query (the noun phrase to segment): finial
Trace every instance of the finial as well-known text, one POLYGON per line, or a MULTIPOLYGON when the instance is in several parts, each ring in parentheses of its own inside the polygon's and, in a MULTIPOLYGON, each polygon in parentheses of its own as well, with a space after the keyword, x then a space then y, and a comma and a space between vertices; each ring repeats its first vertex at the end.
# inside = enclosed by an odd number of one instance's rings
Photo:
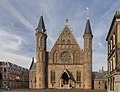
POLYGON ((68 18, 66 18, 66 25, 68 25, 68 18))
POLYGON ((41 6, 41 13, 40 11, 42 17, 43 15, 43 6, 41 4, 40 8, 41 6))
POLYGON ((86 7, 87 11, 87 19, 89 19, 89 9, 90 8, 86 7))

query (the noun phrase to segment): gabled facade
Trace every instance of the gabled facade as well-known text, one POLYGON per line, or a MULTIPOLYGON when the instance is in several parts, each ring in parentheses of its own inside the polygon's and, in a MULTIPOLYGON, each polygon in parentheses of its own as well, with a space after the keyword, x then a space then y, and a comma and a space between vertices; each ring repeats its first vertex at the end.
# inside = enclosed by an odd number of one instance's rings
POLYGON ((83 77, 80 76, 83 76, 84 71, 82 70, 84 70, 83 67, 84 69, 83 62, 84 61, 83 58, 84 58, 83 55, 84 54, 82 50, 79 46, 73 35, 70 30, 67 24, 64 28, 64 29, 54 45, 52 49, 48 54, 49 59, 48 62, 48 87, 51 88, 57 88, 66 86, 67 83, 69 85, 67 85, 68 87, 67 88, 71 87, 76 88, 82 88, 84 84, 83 83, 83 77), (77 80, 77 72, 79 73, 80 79, 78 78, 77 80), (52 80, 52 77, 54 75, 55 77, 55 80, 52 80), (52 71, 54 71, 55 75, 54 74, 52 76, 52 72, 52 71), (55 76, 56 74, 58 76, 55 76))
MULTIPOLYGON (((46 88, 75 88, 88 89, 92 89, 92 40, 93 36, 92 33, 89 19, 87 19, 84 35, 83 34, 84 42, 84 49, 80 48, 80 47, 70 29, 67 23, 66 24, 63 30, 52 48, 51 51, 48 52, 46 49, 46 45, 47 45, 46 41, 47 37, 46 31, 44 23, 43 16, 41 16, 40 21, 36 30, 36 73, 34 79, 36 76, 36 84, 35 88, 37 89, 46 88)), ((31 85, 30 87, 32 88, 31 85)), ((31 81, 30 79, 29 81, 31 81)))

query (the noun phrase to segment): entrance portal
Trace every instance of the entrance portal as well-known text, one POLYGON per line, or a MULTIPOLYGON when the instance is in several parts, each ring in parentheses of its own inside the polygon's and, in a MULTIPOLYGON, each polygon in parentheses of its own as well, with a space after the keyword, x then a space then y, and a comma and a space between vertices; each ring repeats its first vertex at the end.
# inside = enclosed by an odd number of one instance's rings
POLYGON ((68 84, 68 76, 66 72, 65 72, 62 74, 63 84, 68 84))
POLYGON ((71 72, 70 72, 66 69, 65 68, 61 75, 60 80, 60 87, 63 88, 68 88, 66 89, 70 88, 73 88, 74 86, 74 80, 72 76, 71 72))

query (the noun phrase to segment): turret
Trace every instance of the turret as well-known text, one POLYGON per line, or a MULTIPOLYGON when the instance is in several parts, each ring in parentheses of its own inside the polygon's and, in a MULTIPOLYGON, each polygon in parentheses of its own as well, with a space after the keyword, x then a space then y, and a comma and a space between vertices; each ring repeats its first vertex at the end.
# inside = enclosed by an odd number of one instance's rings
POLYGON ((87 18, 87 20, 84 34, 83 36, 84 40, 84 88, 87 89, 92 89, 92 39, 93 37, 90 24, 89 18, 87 18))
POLYGON ((36 47, 36 89, 45 88, 46 88, 46 81, 45 77, 46 71, 46 42, 47 36, 45 32, 46 32, 45 26, 44 23, 43 16, 41 16, 40 19, 38 26, 36 30, 36 44, 37 42, 36 47))

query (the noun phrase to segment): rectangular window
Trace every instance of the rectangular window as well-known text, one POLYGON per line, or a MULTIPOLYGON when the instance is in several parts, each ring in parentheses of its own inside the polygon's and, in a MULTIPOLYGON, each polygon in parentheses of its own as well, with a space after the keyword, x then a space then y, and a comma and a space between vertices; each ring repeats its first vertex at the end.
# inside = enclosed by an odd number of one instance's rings
POLYGON ((109 67, 110 69, 109 63, 108 61, 108 74, 110 71, 109 67))
POLYGON ((115 45, 115 34, 113 34, 113 45, 115 45))
POLYGON ((113 59, 111 60, 112 64, 112 72, 113 70, 113 59))
POLYGON ((34 83, 36 83, 36 76, 35 79, 34 83))
POLYGON ((111 49, 110 47, 111 51, 113 47, 113 42, 114 41, 110 40, 110 45, 111 49))
POLYGON ((2 67, 0 67, 0 72, 2 72, 2 67))
POLYGON ((114 90, 114 84, 115 80, 113 76, 113 92, 114 90))
POLYGON ((0 73, 0 79, 2 79, 2 73, 0 73))
POLYGON ((110 79, 110 90, 112 90, 112 79, 110 79))
POLYGON ((110 62, 111 67, 110 71, 112 71, 112 65, 113 67, 112 63, 112 59, 110 62))
POLYGON ((117 68, 116 67, 115 55, 114 57, 113 55, 113 69, 117 68))
POLYGON ((110 45, 108 45, 108 54, 110 54, 110 45))
POLYGON ((81 82, 81 71, 77 71, 76 74, 76 78, 78 82, 81 82))
POLYGON ((6 72, 6 68, 4 68, 4 72, 6 72))
POLYGON ((51 82, 55 82, 55 71, 51 70, 51 82))

